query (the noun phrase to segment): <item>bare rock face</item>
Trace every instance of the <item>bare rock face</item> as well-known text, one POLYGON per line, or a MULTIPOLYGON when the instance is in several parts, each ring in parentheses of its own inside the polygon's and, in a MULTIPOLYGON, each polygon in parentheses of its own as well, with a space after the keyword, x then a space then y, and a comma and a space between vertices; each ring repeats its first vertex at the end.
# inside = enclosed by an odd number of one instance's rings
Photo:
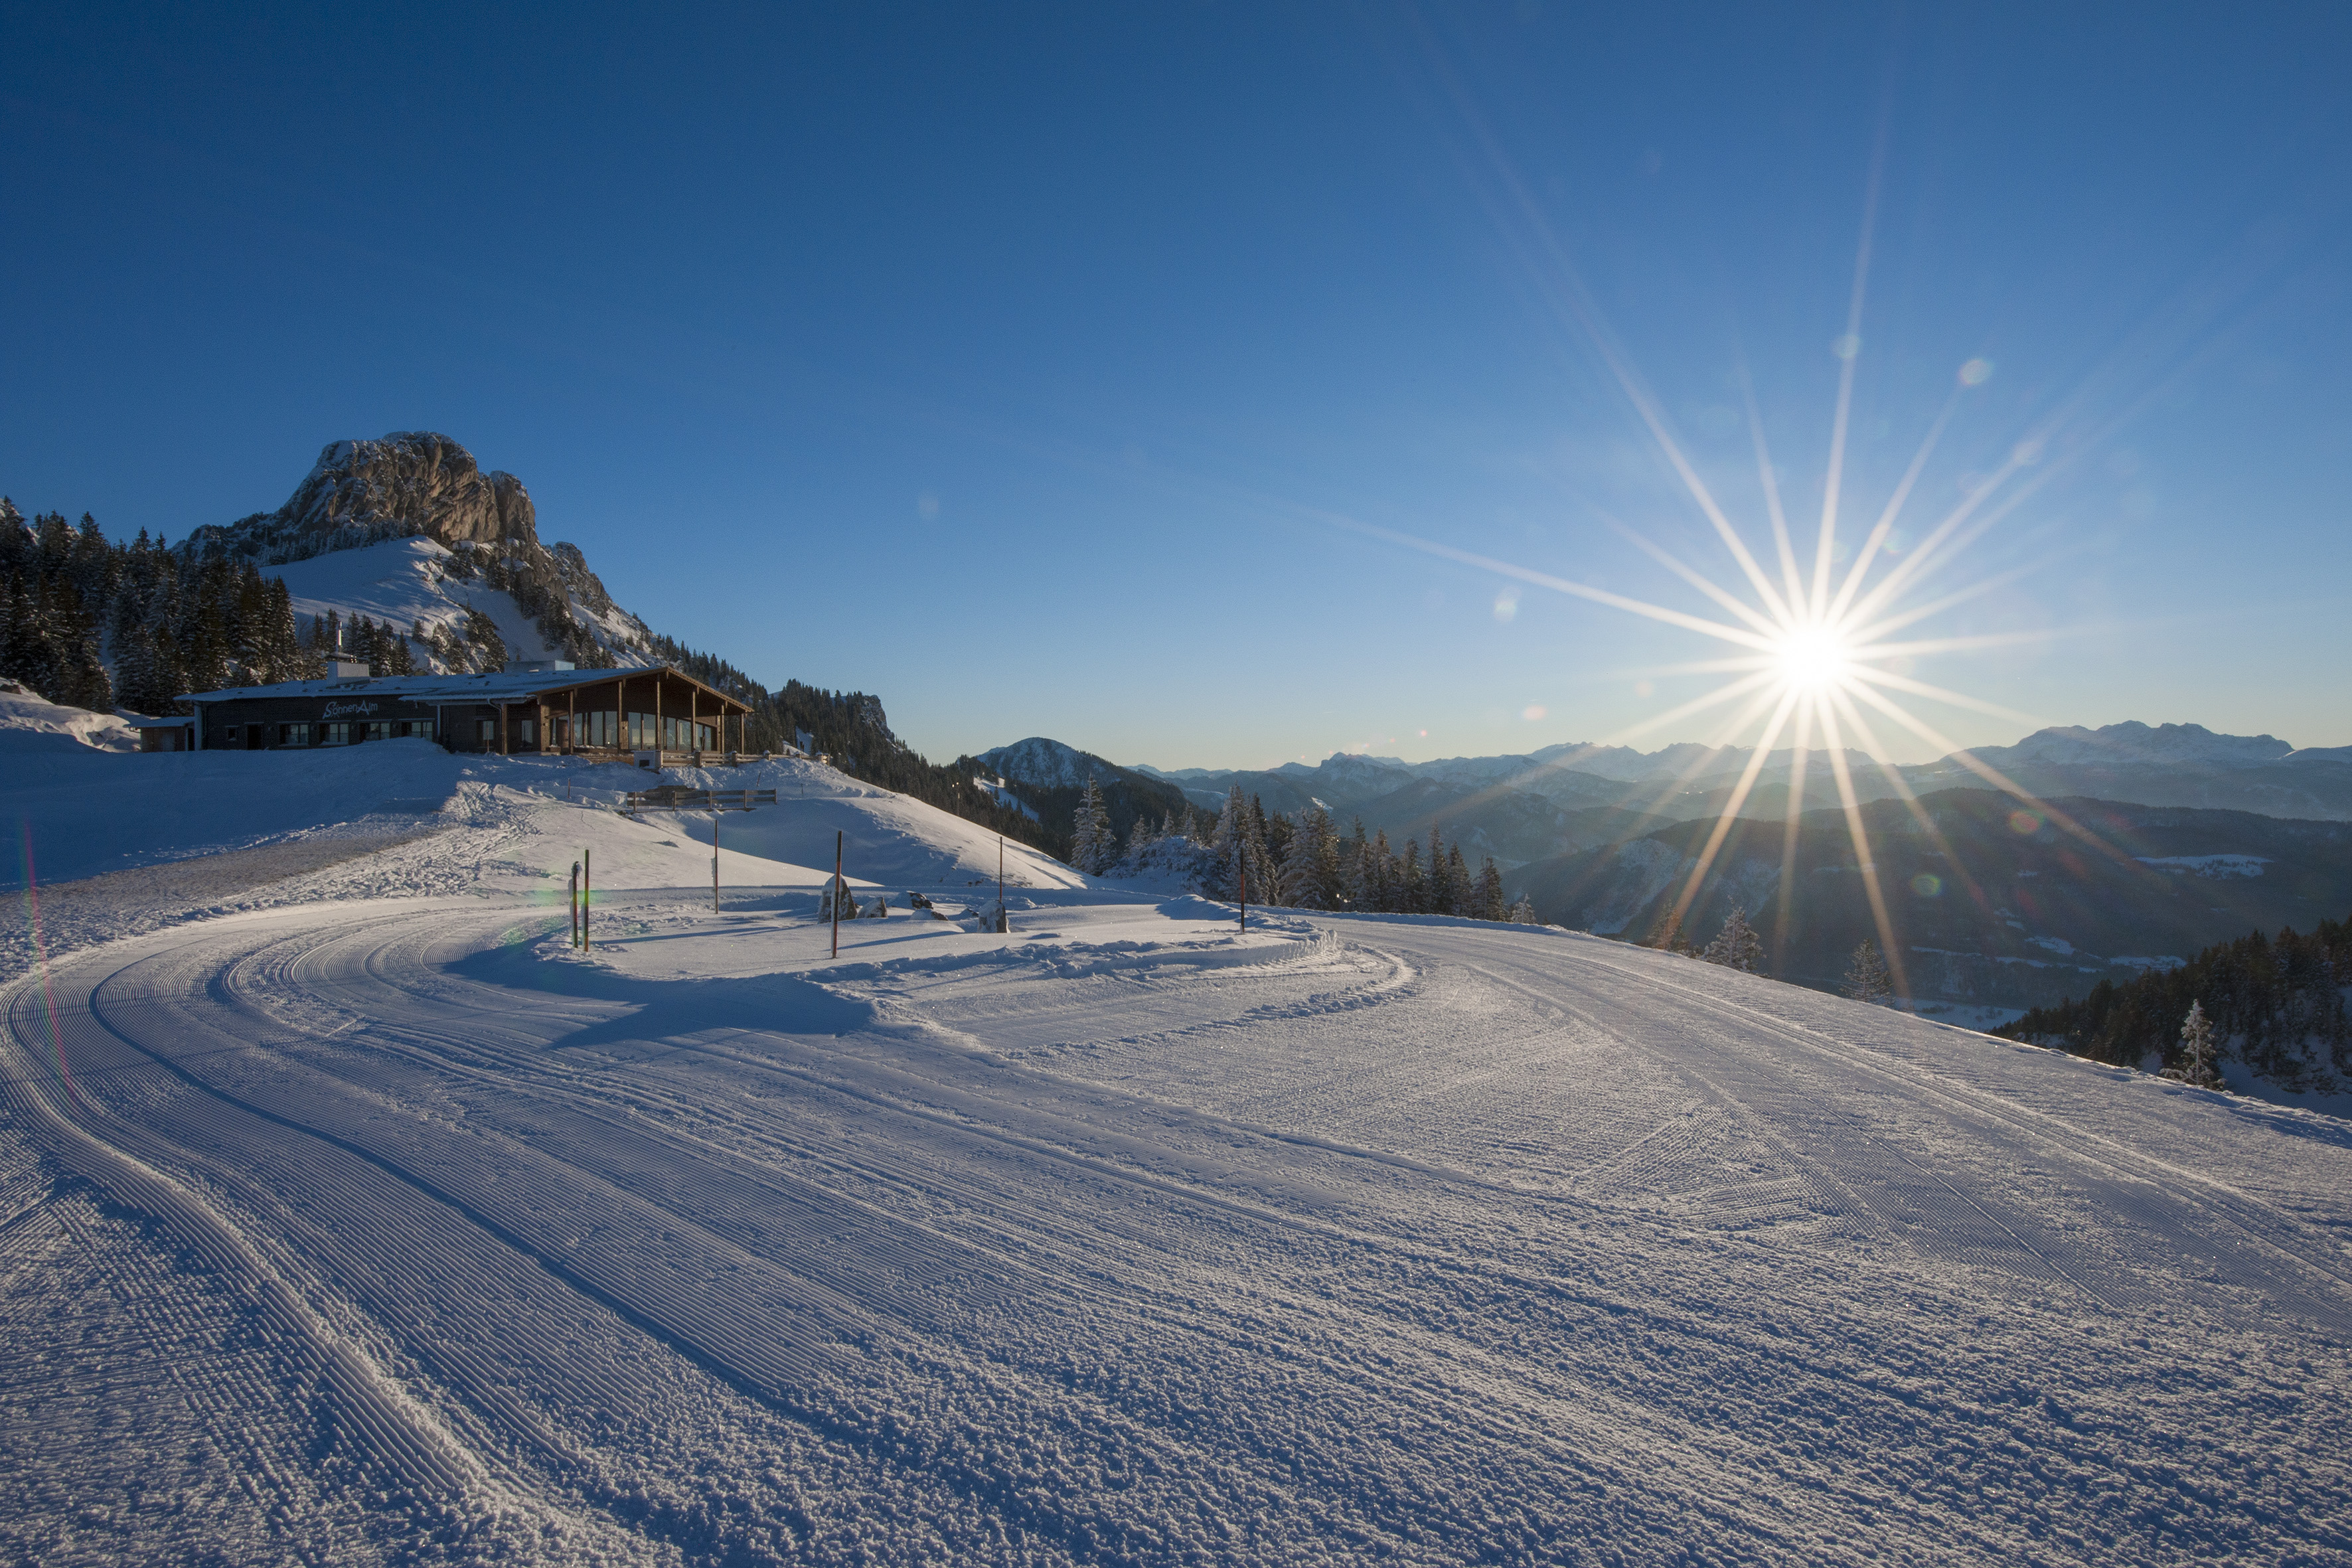
POLYGON ((449 547, 464 542, 515 548, 537 544, 535 510, 522 483, 509 473, 482 471, 470 453, 447 437, 429 432, 400 432, 377 440, 344 440, 329 445, 301 484, 272 521, 277 533, 379 537, 424 535, 449 547))

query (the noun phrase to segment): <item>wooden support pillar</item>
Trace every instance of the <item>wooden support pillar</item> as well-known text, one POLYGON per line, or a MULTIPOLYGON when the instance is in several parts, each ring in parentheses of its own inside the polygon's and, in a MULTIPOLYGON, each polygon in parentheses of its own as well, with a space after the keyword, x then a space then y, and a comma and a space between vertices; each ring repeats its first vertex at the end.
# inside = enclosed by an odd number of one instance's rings
POLYGON ((657 672, 655 678, 655 689, 653 716, 653 745, 656 754, 656 764, 660 762, 665 739, 663 725, 662 704, 662 689, 664 683, 662 676, 657 672))
POLYGON ((567 691, 567 732, 565 744, 566 750, 576 750, 579 744, 579 737, 577 731, 577 700, 578 689, 575 686, 567 691))
POLYGON ((506 702, 502 701, 498 704, 499 716, 498 722, 498 750, 501 755, 509 754, 509 708, 506 702))

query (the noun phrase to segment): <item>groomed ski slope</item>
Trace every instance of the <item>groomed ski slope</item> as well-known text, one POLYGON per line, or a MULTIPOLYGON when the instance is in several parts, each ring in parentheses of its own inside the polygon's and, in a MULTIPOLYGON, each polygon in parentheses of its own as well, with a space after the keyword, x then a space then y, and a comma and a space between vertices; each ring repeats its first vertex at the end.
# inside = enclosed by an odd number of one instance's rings
POLYGON ((1381 919, 1276 918, 1241 938, 1203 901, 1042 887, 1018 897, 1009 938, 907 914, 847 925, 837 962, 798 872, 710 910, 690 827, 596 820, 677 877, 612 894, 583 956, 546 893, 584 814, 488 785, 471 817, 382 853, 470 892, 257 906, 85 949, 0 990, 6 1108, 0 1149, 0 1542, 22 1562, 1891 1563, 2352 1562, 2346 1336, 2352 1324, 2352 1129, 2326 1118, 2192 1091, 1648 952, 1547 931, 1381 919))

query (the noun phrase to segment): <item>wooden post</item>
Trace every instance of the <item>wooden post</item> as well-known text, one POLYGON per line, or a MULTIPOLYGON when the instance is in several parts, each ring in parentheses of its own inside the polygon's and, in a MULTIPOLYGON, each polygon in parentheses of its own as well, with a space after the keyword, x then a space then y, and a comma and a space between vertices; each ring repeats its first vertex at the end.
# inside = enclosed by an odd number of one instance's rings
POLYGON ((698 687, 689 685, 689 730, 688 735, 688 746, 695 753, 696 763, 699 765, 701 760, 698 732, 698 687))
POLYGON ((662 708, 662 691, 664 681, 661 674, 657 672, 655 678, 654 709, 653 713, 654 746, 656 755, 656 768, 662 764, 664 743, 662 708))
POLYGON ((581 920, 581 945, 583 951, 590 947, 590 920, 593 894, 593 850, 583 848, 582 880, 581 920))
POLYGON ((714 913, 720 912, 719 891, 719 813, 714 808, 712 819, 713 841, 712 872, 713 883, 713 904, 714 913))
POLYGON ((499 752, 502 755, 508 754, 509 749, 508 743, 509 712, 507 702, 501 701, 498 704, 499 715, 499 752))
POLYGON ((832 930, 832 957, 838 958, 838 931, 841 916, 841 906, 843 891, 842 872, 843 830, 836 830, 836 868, 835 883, 832 889, 831 907, 833 920, 832 930))
POLYGON ((634 740, 627 732, 626 725, 625 691, 625 677, 615 676, 616 699, 616 742, 625 749, 634 749, 634 740))
POLYGON ((576 949, 580 946, 580 896, 581 865, 575 859, 571 873, 568 903, 568 912, 571 929, 570 938, 572 946, 576 949))

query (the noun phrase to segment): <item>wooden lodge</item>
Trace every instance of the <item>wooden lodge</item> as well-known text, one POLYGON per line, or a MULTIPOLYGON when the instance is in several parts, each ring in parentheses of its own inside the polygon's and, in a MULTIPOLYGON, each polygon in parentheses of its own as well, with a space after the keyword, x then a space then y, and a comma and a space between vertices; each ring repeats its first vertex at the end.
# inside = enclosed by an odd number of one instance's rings
POLYGON ((362 666, 341 664, 327 678, 193 694, 181 699, 193 704, 192 745, 196 750, 298 750, 402 738, 429 739, 452 751, 491 753, 585 755, 611 760, 658 753, 659 763, 692 765, 740 751, 748 706, 672 667, 585 670, 549 662, 511 665, 498 674, 369 678, 362 666))

